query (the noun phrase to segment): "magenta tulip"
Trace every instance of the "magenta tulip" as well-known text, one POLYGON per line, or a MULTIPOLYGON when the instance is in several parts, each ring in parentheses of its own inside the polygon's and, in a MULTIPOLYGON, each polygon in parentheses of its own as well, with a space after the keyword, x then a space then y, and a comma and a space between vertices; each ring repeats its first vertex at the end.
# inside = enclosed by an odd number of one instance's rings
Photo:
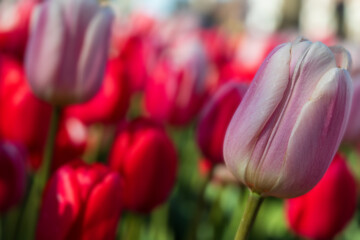
POLYGON ((25 192, 25 182, 26 178, 25 163, 26 160, 23 148, 17 145, 7 141, 1 141, 0 144, 0 212, 4 212, 16 204, 20 201, 25 192))
POLYGON ((273 50, 263 62, 241 103, 237 109, 228 127, 224 142, 224 158, 227 166, 237 178, 254 192, 264 197, 271 196, 287 198, 301 195, 312 189, 325 173, 338 148, 344 133, 349 115, 352 95, 352 81, 348 71, 351 62, 350 55, 341 47, 330 48, 319 42, 313 43, 304 39, 299 39, 293 42, 280 45, 273 50))
POLYGON ((49 0, 42 3, 34 12, 32 17, 32 27, 26 54, 25 66, 30 86, 37 96, 54 104, 61 105, 83 102, 88 100, 94 96, 101 86, 108 54, 110 32, 113 15, 109 8, 101 8, 96 0, 49 0))
POLYGON ((212 97, 204 107, 201 112, 197 126, 196 137, 197 135, 197 142, 204 156, 214 164, 223 163, 223 144, 226 131, 229 124, 234 113, 241 101, 248 87, 246 84, 235 82, 229 82, 221 87, 212 97))

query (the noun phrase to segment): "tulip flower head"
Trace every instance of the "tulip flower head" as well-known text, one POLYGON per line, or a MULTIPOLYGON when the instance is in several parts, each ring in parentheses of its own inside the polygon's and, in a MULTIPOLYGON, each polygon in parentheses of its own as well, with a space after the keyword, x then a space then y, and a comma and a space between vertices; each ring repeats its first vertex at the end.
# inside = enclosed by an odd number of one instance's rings
POLYGON ((87 165, 79 161, 75 161, 59 168, 48 182, 43 196, 37 228, 36 239, 40 240, 45 239, 53 239, 57 240, 68 239, 105 239, 109 240, 115 238, 116 228, 121 213, 122 185, 120 176, 103 165, 99 164, 87 165))
POLYGON ((175 183, 177 166, 177 158, 174 146, 163 128, 150 119, 140 118, 129 123, 120 131, 116 137, 112 150, 109 164, 111 168, 119 172, 124 180, 124 194, 123 196, 124 208, 130 210, 140 213, 148 213, 156 207, 166 201, 175 183))
POLYGON ((265 59, 233 117, 228 127, 224 142, 224 158, 227 166, 238 179, 253 191, 263 196, 270 196, 286 198, 299 196, 307 192, 314 187, 324 174, 335 154, 343 137, 350 111, 352 94, 352 82, 348 70, 351 64, 351 59, 347 51, 340 47, 329 48, 320 42, 313 43, 302 39, 279 45, 265 59))
POLYGON ((356 208, 356 201, 357 197, 356 190, 356 184, 355 180, 346 164, 345 158, 337 154, 331 164, 324 176, 314 188, 306 194, 296 198, 286 200, 286 214, 289 225, 292 230, 299 235, 307 238, 316 239, 333 239, 347 225, 354 215, 356 208))
POLYGON ((31 88, 37 96, 54 104, 59 105, 63 105, 83 102, 88 100, 94 96, 99 89, 103 78, 108 52, 110 32, 113 15, 109 8, 100 7, 96 0, 50 0, 44 2, 35 9, 32 18, 31 32, 27 49, 25 63, 26 71, 31 88))
POLYGON ((226 130, 237 107, 240 103, 247 90, 248 86, 242 83, 234 82, 229 82, 220 88, 206 104, 201 112, 197 126, 197 142, 204 156, 214 164, 223 163, 223 144, 226 130))

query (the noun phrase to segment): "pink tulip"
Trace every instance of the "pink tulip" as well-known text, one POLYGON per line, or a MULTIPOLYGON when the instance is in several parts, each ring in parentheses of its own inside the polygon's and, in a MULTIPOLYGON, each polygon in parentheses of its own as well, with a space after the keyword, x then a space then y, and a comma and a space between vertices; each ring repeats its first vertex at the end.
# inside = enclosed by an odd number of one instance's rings
POLYGON ((41 98, 54 104, 61 105, 83 102, 88 100, 94 96, 99 89, 102 82, 103 77, 108 54, 110 31, 113 15, 109 8, 101 8, 96 0, 50 0, 44 2, 34 11, 32 21, 32 27, 26 54, 25 65, 29 82, 33 91, 41 98))
POLYGON ((314 187, 324 174, 336 152, 344 133, 350 110, 352 91, 352 82, 348 70, 351 62, 350 55, 341 47, 329 48, 319 42, 314 43, 301 39, 280 45, 273 50, 264 61, 233 117, 227 130, 224 143, 224 158, 227 166, 238 179, 253 191, 264 196, 287 197, 294 197, 304 194, 314 187))

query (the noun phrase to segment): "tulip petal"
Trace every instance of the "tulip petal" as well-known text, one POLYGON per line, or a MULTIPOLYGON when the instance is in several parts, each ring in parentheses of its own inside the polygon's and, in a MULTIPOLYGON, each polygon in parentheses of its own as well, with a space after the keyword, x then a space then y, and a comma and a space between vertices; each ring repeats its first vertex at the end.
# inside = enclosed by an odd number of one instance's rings
POLYGON ((95 94, 99 89, 101 85, 105 70, 106 62, 108 56, 109 38, 111 27, 111 23, 113 19, 113 15, 110 8, 102 8, 96 15, 90 24, 86 33, 78 65, 77 78, 78 80, 75 88, 83 100, 87 100, 95 94), (87 96, 82 96, 82 92, 87 93, 87 96))
POLYGON ((288 83, 291 44, 283 44, 274 49, 265 60, 256 75, 253 82, 250 86, 241 103, 237 109, 229 125, 224 141, 224 157, 226 164, 233 174, 239 178, 245 184, 245 172, 249 161, 251 157, 251 153, 257 139, 267 120, 272 114, 282 99, 288 83))
POLYGON ((119 175, 115 173, 111 173, 106 176, 103 181, 97 184, 93 189, 88 199, 84 215, 84 219, 82 225, 82 239, 99 239, 110 240, 115 238, 116 229, 118 221, 120 217, 121 209, 121 202, 122 198, 121 189, 121 181, 119 175))
POLYGON ((352 61, 350 53, 344 48, 340 46, 333 46, 329 48, 333 53, 335 57, 338 69, 339 68, 341 68, 351 71, 352 61))
MULTIPOLYGON (((249 162, 249 164, 246 177, 253 183, 253 188, 260 192, 265 192, 272 188, 278 179, 278 175, 282 167, 284 157, 286 153, 289 139, 292 130, 304 105, 310 97, 322 76, 330 69, 336 67, 335 60, 331 52, 323 43, 313 43, 303 54, 298 61, 293 74, 284 94, 283 98, 278 107, 267 121, 265 126, 259 135, 252 156, 253 161, 249 162)), ((292 47, 292 53, 295 52, 302 48, 292 47)))
POLYGON ((70 167, 65 167, 57 171, 48 184, 43 198, 37 229, 37 235, 36 239, 41 240, 45 240, 49 239, 60 240, 66 239, 67 235, 78 216, 80 210, 81 204, 78 193, 79 189, 74 172, 70 167))
POLYGON ((292 132, 289 141, 288 148, 283 160, 283 165, 276 185, 271 190, 271 195, 278 197, 295 197, 303 194, 310 190, 321 178, 327 169, 337 150, 344 132, 349 113, 349 108, 343 107, 351 104, 351 79, 347 71, 339 68, 334 68, 329 71, 322 77, 308 102, 303 107, 292 132))
POLYGON ((27 48, 25 64, 26 71, 29 83, 35 93, 40 97, 45 98, 52 95, 55 90, 54 81, 57 81, 57 69, 59 69, 61 62, 61 56, 64 45, 65 29, 59 3, 55 1, 53 2, 45 2, 36 9, 32 21, 32 32, 30 36, 27 48))

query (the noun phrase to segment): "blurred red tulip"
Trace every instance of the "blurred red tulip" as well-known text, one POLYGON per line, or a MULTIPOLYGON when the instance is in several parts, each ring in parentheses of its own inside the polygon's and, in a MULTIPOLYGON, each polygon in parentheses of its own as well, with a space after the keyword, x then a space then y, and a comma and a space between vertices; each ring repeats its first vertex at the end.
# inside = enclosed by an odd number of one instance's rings
POLYGON ((238 75, 236 77, 246 82, 251 82, 255 76, 262 63, 266 57, 276 46, 280 44, 288 41, 293 38, 293 37, 288 34, 286 35, 277 34, 269 35, 265 35, 250 33, 246 33, 241 36, 237 49, 237 51, 234 62, 233 61, 230 67, 229 65, 227 69, 228 75, 232 70, 234 75, 238 75))
POLYGON ((145 90, 145 109, 152 118, 175 125, 180 126, 185 125, 193 119, 201 107, 206 96, 206 68, 207 64, 204 50, 199 39, 192 37, 184 37, 177 40, 160 59, 152 73, 145 90))
POLYGON ((197 142, 202 152, 206 158, 214 164, 224 163, 223 154, 223 144, 226 131, 231 119, 242 99, 248 87, 247 85, 235 82, 229 82, 220 88, 212 97, 203 108, 198 121, 196 134, 197 138, 197 142))
POLYGON ((356 208, 356 185, 355 180, 348 168, 345 160, 341 155, 337 154, 329 168, 322 179, 312 190, 304 195, 286 201, 286 213, 288 222, 291 229, 297 234, 304 237, 314 239, 331 239, 341 232, 354 215, 356 208))
POLYGON ((79 161, 65 165, 56 171, 47 184, 43 197, 37 228, 37 232, 36 239, 40 240, 45 239, 51 239, 58 240, 67 239, 71 240, 88 239, 114 239, 117 225, 121 212, 121 202, 123 197, 121 179, 117 173, 110 171, 106 166, 99 164, 87 165, 79 161))
POLYGON ((16 2, 14 1, 5 1, 1 2, 0 7, 0 52, 5 53, 17 58, 18 60, 22 60, 23 58, 27 42, 29 31, 30 19, 32 11, 34 8, 35 4, 39 2, 38 0, 21 0, 16 2))
POLYGON ((53 159, 52 160, 52 164, 51 168, 53 172, 63 165, 73 160, 81 158, 82 154, 85 152, 87 145, 88 131, 86 127, 82 122, 75 118, 67 118, 62 121, 59 130, 57 134, 56 139, 53 159))
POLYGON ((24 150, 19 146, 9 142, 5 141, 0 141, 0 212, 4 212, 19 202, 25 192, 25 182, 26 178, 25 163, 25 157, 24 150))
POLYGON ((228 41, 228 40, 227 36, 218 29, 212 28, 210 29, 203 30, 201 31, 201 35, 206 51, 207 55, 211 61, 220 67, 224 64, 228 62, 229 62, 232 57, 232 50, 228 41))
POLYGON ((177 166, 177 158, 174 146, 164 130, 164 129, 151 120, 142 118, 129 123, 120 131, 115 140, 110 157, 110 164, 111 168, 116 170, 120 173, 124 180, 124 193, 123 197, 124 205, 126 209, 142 213, 148 213, 157 206, 163 203, 168 197, 175 182, 177 166))
POLYGON ((155 20, 150 17, 143 14, 133 14, 128 22, 118 19, 114 24, 112 36, 112 56, 118 58, 122 63, 124 73, 129 82, 132 91, 140 91, 144 89, 146 81, 149 75, 148 68, 149 63, 153 60, 155 49, 150 38, 151 29, 155 26, 155 20))
POLYGON ((51 113, 51 109, 49 105, 35 97, 27 84, 23 70, 17 62, 4 57, 0 57, 0 116, 0 135, 6 139, 24 144, 29 152, 41 150, 47 137, 47 131, 50 120, 51 113))
POLYGON ((125 69, 121 61, 116 59, 108 61, 105 77, 102 86, 97 94, 89 101, 83 104, 69 106, 66 111, 67 115, 77 117, 86 124, 90 124, 98 122, 107 123, 118 123, 125 115, 130 103, 131 92, 129 80, 124 73, 125 69))

